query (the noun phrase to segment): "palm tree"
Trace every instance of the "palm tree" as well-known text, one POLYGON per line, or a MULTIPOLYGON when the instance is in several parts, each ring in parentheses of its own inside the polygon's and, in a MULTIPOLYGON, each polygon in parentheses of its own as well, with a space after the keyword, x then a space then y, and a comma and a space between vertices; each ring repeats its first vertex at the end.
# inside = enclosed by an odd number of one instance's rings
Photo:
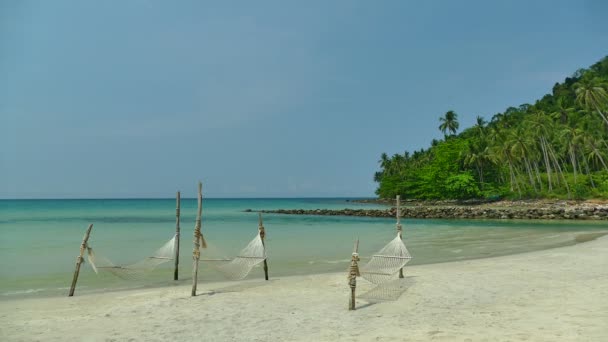
POLYGON ((380 183, 382 181, 383 173, 382 171, 378 171, 374 173, 374 182, 380 183))
POLYGON ((481 190, 485 189, 484 188, 484 166, 490 159, 489 153, 489 149, 484 141, 476 140, 477 141, 472 141, 467 144, 467 149, 462 152, 463 161, 464 165, 469 167, 474 166, 479 177, 479 181, 481 190))
POLYGON ((378 161, 380 165, 381 171, 375 172, 374 177, 374 181, 379 183, 382 179, 387 173, 390 167, 390 159, 389 159, 387 154, 382 152, 380 160, 378 161))
POLYGON ((391 174, 400 174, 401 172, 405 167, 406 160, 404 156, 400 154, 394 154, 392 158, 391 157, 392 170, 391 174))
POLYGON ((585 132, 582 138, 584 143, 585 148, 588 161, 593 162, 597 165, 598 161, 602 165, 604 169, 608 171, 608 165, 607 165, 602 152, 600 149, 605 142, 602 138, 597 138, 587 132, 585 132))
POLYGON ((487 123, 483 117, 479 116, 477 116, 476 119, 476 123, 475 127, 479 130, 482 130, 487 123))
POLYGON ((535 180, 534 180, 532 164, 529 159, 532 152, 530 151, 532 146, 534 145, 534 141, 530 137, 525 131, 527 127, 520 125, 514 129, 513 129, 508 132, 507 140, 504 142, 510 149, 510 154, 516 160, 523 160, 523 165, 529 177, 530 185, 537 191, 535 180))
POLYGON ((558 186, 559 184, 559 176, 561 176, 568 194, 568 198, 570 198, 570 188, 561 166, 560 161, 554 147, 553 140, 556 131, 555 126, 549 119, 549 116, 545 114, 543 110, 535 110, 532 114, 525 122, 530 130, 530 135, 535 139, 537 139, 544 161, 547 174, 548 186, 549 191, 553 191, 552 182, 552 171, 558 171, 555 180, 558 186))
POLYGON ((457 115, 454 111, 450 110, 450 111, 446 112, 444 116, 439 119, 441 123, 439 127, 439 131, 440 129, 445 135, 448 130, 452 135, 455 134, 459 127, 459 124, 457 120, 457 115))
POLYGON ((569 120, 572 115, 575 111, 574 108, 568 106, 564 97, 559 97, 557 100, 555 105, 556 109, 550 116, 555 119, 562 124, 566 124, 571 120, 569 120))
POLYGON ((605 85, 601 84, 598 79, 583 78, 574 85, 576 97, 576 101, 585 108, 590 111, 597 111, 607 125, 608 125, 608 120, 602 112, 602 108, 608 105, 608 94, 605 88, 605 85))
POLYGON ((495 125, 490 128, 487 135, 488 151, 488 158, 491 163, 498 167, 500 171, 499 174, 501 182, 505 183, 508 181, 504 178, 504 174, 508 172, 510 186, 510 190, 514 192, 516 188, 521 197, 521 190, 515 176, 514 166, 512 157, 510 154, 510 148, 506 143, 506 134, 509 131, 501 126, 501 121, 495 121, 495 125), (508 169, 503 168, 507 165, 508 169))
POLYGON ((531 113, 524 123, 527 126, 528 134, 535 142, 535 146, 542 157, 541 166, 544 162, 545 171, 546 170, 548 190, 549 192, 553 191, 554 179, 557 186, 559 183, 559 174, 561 174, 561 168, 558 163, 551 140, 553 130, 552 121, 548 120, 551 118, 541 110, 536 110, 531 113), (558 176, 553 179, 553 172, 558 172, 558 176))
POLYGON ((382 153, 379 162, 382 169, 387 169, 389 164, 389 159, 387 154, 386 153, 382 153))
POLYGON ((469 167, 474 166, 479 177, 480 187, 482 191, 484 188, 484 165, 490 160, 488 143, 485 130, 487 130, 485 126, 487 123, 481 116, 477 116, 473 132, 474 136, 467 141, 467 148, 461 152, 461 156, 463 159, 464 166, 469 167))
POLYGON ((578 160, 577 154, 582 144, 582 138, 583 132, 580 128, 566 126, 564 125, 558 130, 559 138, 560 145, 565 148, 565 152, 570 160, 572 167, 574 179, 574 183, 577 184, 577 172, 580 167, 578 160))

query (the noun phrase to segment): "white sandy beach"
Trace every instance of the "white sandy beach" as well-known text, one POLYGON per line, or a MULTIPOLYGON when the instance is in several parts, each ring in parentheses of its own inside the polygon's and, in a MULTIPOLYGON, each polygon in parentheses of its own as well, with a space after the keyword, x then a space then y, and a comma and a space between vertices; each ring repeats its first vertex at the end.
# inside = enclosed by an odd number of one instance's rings
MULTIPOLYGON (((199 296, 190 298, 190 286, 159 288, 53 298, 19 299, 0 302, 0 341, 348 341, 608 341, 608 235, 595 240, 573 246, 510 256, 459 262, 407 267, 408 290, 396 301, 371 304, 359 299, 357 311, 347 312, 348 292, 346 273, 277 278, 267 282, 254 280, 238 283, 199 284, 199 296)), ((365 281, 360 281, 362 288, 366 288, 365 281)))

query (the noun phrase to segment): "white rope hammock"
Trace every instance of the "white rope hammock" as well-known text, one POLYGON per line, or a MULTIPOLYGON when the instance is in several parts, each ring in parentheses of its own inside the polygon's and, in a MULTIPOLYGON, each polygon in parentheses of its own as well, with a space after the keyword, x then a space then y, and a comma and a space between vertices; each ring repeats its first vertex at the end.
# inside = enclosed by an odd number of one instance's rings
POLYGON ((114 263, 107 258, 97 253, 89 246, 87 246, 88 254, 88 260, 94 271, 98 274, 101 272, 108 272, 122 279, 128 280, 141 278, 146 273, 150 272, 160 265, 173 260, 175 256, 175 242, 176 236, 174 236, 150 256, 143 259, 135 263, 127 265, 118 265, 114 263))
POLYGON ((400 196, 397 196, 396 202, 397 236, 392 240, 379 251, 372 256, 368 263, 361 267, 359 275, 376 286, 367 292, 359 296, 369 300, 397 300, 407 287, 407 283, 401 272, 398 278, 395 277, 412 258, 403 241, 402 236, 402 226, 400 222, 400 196))
POLYGON ((381 284, 394 279, 394 277, 412 258, 401 238, 399 232, 396 237, 379 251, 372 256, 369 262, 362 267, 360 271, 362 277, 374 284, 381 284))
POLYGON ((264 244, 259 232, 254 239, 249 242, 247 246, 240 251, 237 256, 232 259, 224 258, 213 258, 208 254, 215 254, 205 250, 202 251, 203 256, 207 253, 210 257, 203 257, 200 261, 206 261, 226 278, 230 280, 242 280, 250 273, 253 268, 263 262, 267 258, 264 244))

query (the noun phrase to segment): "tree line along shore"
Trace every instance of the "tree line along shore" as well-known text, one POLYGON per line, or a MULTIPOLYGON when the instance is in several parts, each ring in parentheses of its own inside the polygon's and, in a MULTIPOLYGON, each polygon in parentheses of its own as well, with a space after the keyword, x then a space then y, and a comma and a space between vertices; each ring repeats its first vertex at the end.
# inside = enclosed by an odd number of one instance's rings
POLYGON ((390 155, 383 153, 379 159, 380 168, 373 176, 378 185, 376 193, 380 198, 393 198, 398 195, 405 199, 429 200, 482 198, 491 199, 532 199, 537 198, 570 199, 608 198, 608 56, 588 68, 579 69, 561 83, 555 83, 550 92, 534 103, 509 107, 503 112, 492 115, 489 121, 478 115, 475 125, 460 131, 457 112, 448 110, 439 120, 439 129, 444 135, 444 139, 433 139, 429 148, 390 155))

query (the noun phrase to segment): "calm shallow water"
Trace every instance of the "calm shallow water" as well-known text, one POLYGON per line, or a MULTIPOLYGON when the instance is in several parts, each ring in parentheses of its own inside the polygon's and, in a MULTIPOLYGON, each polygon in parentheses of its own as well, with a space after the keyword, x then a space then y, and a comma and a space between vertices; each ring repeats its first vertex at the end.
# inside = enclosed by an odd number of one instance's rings
MULTIPOLYGON (((89 243, 97 251, 102 253, 118 264, 127 264, 141 259, 149 255, 172 237, 175 231, 175 199, 130 199, 126 200, 0 200, 0 300, 28 295, 63 295, 67 293, 82 237, 89 223, 95 224, 89 243)), ((553 221, 413 220, 404 220, 405 242, 414 258, 410 264, 422 264, 505 255, 573 244, 577 234, 607 230, 604 223, 553 221)), ((264 221, 267 233, 266 243, 271 277, 339 271, 346 270, 354 240, 360 238, 360 253, 363 258, 378 250, 395 236, 395 222, 391 219, 321 216, 300 216, 265 214, 264 221)), ((203 232, 210 246, 228 256, 234 255, 257 234, 257 214, 244 212, 245 209, 311 209, 374 208, 378 205, 352 203, 342 199, 205 199, 203 203, 203 232)), ((80 293, 141 286, 163 286, 172 284, 172 264, 168 263, 140 281, 124 281, 108 275, 96 275, 87 263, 82 268, 77 291, 80 293)), ((196 205, 195 199, 182 199, 181 223, 182 230, 180 264, 181 283, 190 282, 192 242, 196 205)), ((201 262, 200 282, 220 280, 220 275, 201 262)), ((261 269, 254 269, 249 278, 261 277, 263 273, 261 269)))

